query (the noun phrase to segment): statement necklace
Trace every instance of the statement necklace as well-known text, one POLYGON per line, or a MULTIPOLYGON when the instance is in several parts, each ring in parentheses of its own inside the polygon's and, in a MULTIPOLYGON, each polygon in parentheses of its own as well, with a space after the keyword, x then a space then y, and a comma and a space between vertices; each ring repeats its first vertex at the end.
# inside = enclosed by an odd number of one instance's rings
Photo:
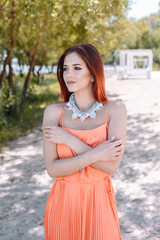
POLYGON ((82 122, 83 121, 87 118, 89 117, 92 118, 96 118, 96 111, 101 109, 100 108, 104 105, 101 103, 96 101, 92 106, 87 112, 83 112, 79 110, 75 103, 75 95, 76 94, 72 93, 69 98, 69 102, 68 102, 65 104, 69 107, 68 110, 72 110, 73 111, 72 118, 72 119, 76 119, 78 116, 82 122))

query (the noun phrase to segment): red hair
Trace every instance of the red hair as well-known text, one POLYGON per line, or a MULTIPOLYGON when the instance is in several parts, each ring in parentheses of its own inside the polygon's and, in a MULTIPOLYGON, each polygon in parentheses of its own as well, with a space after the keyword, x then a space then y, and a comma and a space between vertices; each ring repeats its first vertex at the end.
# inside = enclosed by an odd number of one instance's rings
POLYGON ((82 43, 73 46, 69 48, 63 53, 59 59, 58 63, 57 74, 57 78, 59 82, 61 91, 61 100, 65 102, 68 102, 71 92, 69 92, 65 84, 63 77, 63 66, 65 57, 69 54, 75 52, 83 59, 86 64, 87 67, 91 74, 94 78, 94 82, 92 84, 93 93, 96 100, 96 101, 100 102, 105 103, 108 101, 105 89, 105 79, 103 65, 102 60, 100 54, 96 48, 92 45, 88 43, 82 43))

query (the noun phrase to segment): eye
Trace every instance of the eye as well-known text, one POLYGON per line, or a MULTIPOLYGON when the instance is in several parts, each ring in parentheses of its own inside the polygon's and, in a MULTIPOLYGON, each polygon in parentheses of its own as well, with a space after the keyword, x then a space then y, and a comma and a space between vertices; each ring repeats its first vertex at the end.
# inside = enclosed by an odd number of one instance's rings
POLYGON ((81 68, 79 67, 75 67, 75 70, 81 70, 81 68))
POLYGON ((64 67, 63 70, 64 71, 66 71, 68 69, 64 67))

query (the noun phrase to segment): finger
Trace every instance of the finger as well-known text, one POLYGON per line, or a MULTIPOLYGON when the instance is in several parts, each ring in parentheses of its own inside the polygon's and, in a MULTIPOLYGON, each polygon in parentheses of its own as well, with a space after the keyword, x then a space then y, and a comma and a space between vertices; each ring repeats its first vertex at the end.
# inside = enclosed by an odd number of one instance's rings
POLYGON ((121 152, 117 152, 114 157, 115 160, 122 157, 122 153, 121 152))
POLYGON ((46 135, 47 134, 51 134, 51 132, 49 131, 45 131, 44 134, 46 135))
POLYGON ((43 136, 48 137, 52 137, 52 134, 48 133, 44 133, 46 134, 43 136))
POLYGON ((119 153, 123 150, 119 147, 116 147, 114 150, 114 153, 119 153))
POLYGON ((45 142, 56 143, 52 137, 45 137, 44 140, 45 142))
POLYGON ((120 160, 122 158, 120 157, 122 156, 118 155, 116 156, 115 156, 114 160, 120 160))
POLYGON ((114 156, 113 158, 112 156, 112 161, 115 161, 120 159, 120 156, 114 156))
POLYGON ((48 130, 55 129, 56 126, 47 126, 43 127, 44 130, 48 130))
POLYGON ((48 133, 50 133, 50 130, 45 130, 45 134, 48 133))
POLYGON ((122 157, 123 155, 123 151, 118 151, 120 152, 116 152, 115 155, 116 159, 118 157, 122 157))
POLYGON ((123 148, 123 143, 122 145, 115 147, 115 151, 117 152, 122 151, 124 147, 123 148))
POLYGON ((42 128, 44 129, 51 129, 51 126, 46 126, 44 127, 42 128))
POLYGON ((54 125, 53 125, 51 126, 45 126, 42 128, 47 129, 51 129, 59 127, 54 125))
POLYGON ((111 142, 115 141, 115 136, 113 136, 106 142, 111 142))
POLYGON ((121 155, 121 151, 117 152, 115 152, 115 156, 120 156, 121 155))
POLYGON ((47 128, 43 130, 45 131, 43 132, 54 132, 56 130, 53 128, 47 128))
POLYGON ((123 150, 121 149, 119 150, 114 152, 115 157, 116 156, 119 156, 123 154, 123 150))
POLYGON ((43 140, 46 142, 52 142, 51 139, 47 138, 43 140))
POLYGON ((106 141, 108 142, 112 142, 116 140, 116 138, 117 137, 113 136, 111 138, 106 141))
POLYGON ((50 135, 45 135, 44 138, 48 139, 52 139, 53 140, 52 136, 50 135))
POLYGON ((46 134, 45 133, 44 138, 50 138, 52 137, 48 134, 46 134))
POLYGON ((118 146, 123 144, 123 140, 118 140, 116 141, 115 141, 111 144, 114 146, 118 146))
POLYGON ((44 140, 45 139, 48 139, 46 140, 51 139, 49 136, 45 136, 44 140))

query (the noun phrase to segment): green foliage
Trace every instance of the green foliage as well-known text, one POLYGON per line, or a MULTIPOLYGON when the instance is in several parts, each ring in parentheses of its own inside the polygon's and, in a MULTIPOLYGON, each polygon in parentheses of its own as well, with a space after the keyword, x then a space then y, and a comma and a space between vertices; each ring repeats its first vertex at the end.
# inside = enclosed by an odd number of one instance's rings
POLYGON ((117 50, 108 52, 107 53, 102 55, 102 60, 104 64, 114 65, 115 66, 119 64, 119 50, 117 50))
POLYGON ((58 83, 54 74, 50 75, 46 75, 44 80, 40 82, 38 86, 32 83, 27 93, 27 98, 25 102, 22 102, 20 97, 16 98, 18 95, 21 96, 20 94, 22 89, 22 80, 20 85, 18 85, 19 81, 19 78, 16 79, 15 84, 17 82, 12 90, 6 85, 8 84, 3 84, 3 88, 0 91, 1 100, 0 105, 0 148, 4 145, 10 140, 14 138, 24 134, 31 131, 32 128, 37 125, 42 123, 43 112, 45 107, 50 104, 58 101, 60 92, 58 83))
MULTIPOLYGON (((102 54, 111 51, 110 61, 116 62, 112 58, 116 59, 112 53, 128 35, 128 29, 130 25, 130 21, 126 19, 126 14, 128 7, 128 0, 109 0, 105 4, 103 0, 94 1, 92 0, 60 0, 62 1, 49 0, 45 1, 41 0, 8 0, 1 11, 0 24, 0 63, 3 64, 7 53, 12 59, 16 58, 21 69, 26 65, 30 66, 33 61, 33 55, 36 59, 36 65, 40 66, 43 65, 54 65, 62 52, 69 46, 82 42, 88 42, 94 44, 102 54)), ((1 131, 0 140, 9 139, 19 135, 34 125, 42 116, 44 105, 49 103, 58 99, 59 91, 55 83, 51 84, 52 79, 47 78, 37 86, 37 79, 32 78, 27 90, 25 102, 21 99, 23 80, 19 77, 13 76, 13 84, 12 88, 8 87, 7 83, 4 82, 0 91, 1 100, 0 107, 1 120, 0 125, 1 131), (50 86, 47 85, 50 81, 50 86)))
POLYGON ((152 49, 153 51, 153 69, 156 70, 160 70, 160 58, 159 54, 160 44, 160 13, 156 13, 158 14, 152 14, 151 16, 138 20, 140 21, 135 22, 135 21, 131 19, 130 29, 128 29, 128 33, 126 37, 122 40, 120 44, 119 49, 152 49))
POLYGON ((32 78, 32 82, 27 90, 26 97, 25 101, 29 102, 33 102, 36 101, 37 98, 35 94, 37 86, 37 84, 35 82, 35 78, 32 78))
POLYGON ((55 63, 60 55, 67 47, 80 42, 89 42, 97 46, 102 53, 118 46, 119 42, 123 37, 125 29, 128 28, 129 22, 125 17, 128 7, 128 0, 108 0, 106 5, 103 0, 95 1, 85 0, 74 1, 76 0, 63 0, 59 1, 47 0, 48 1, 36 0, 32 1, 28 0, 15 0, 13 1, 9 1, 8 0, 1 13, 0 24, 0 46, 2 45, 6 49, 11 49, 12 45, 11 42, 14 42, 13 57, 17 57, 20 64, 30 64, 33 50, 37 42, 39 42, 39 47, 37 59, 41 60, 43 52, 46 52, 46 65, 55 63))
POLYGON ((21 111, 20 110, 21 96, 21 89, 18 83, 19 82, 15 82, 13 86, 13 87, 8 86, 7 82, 5 81, 4 81, 1 89, 0 90, 0 108, 2 109, 4 116, 7 116, 5 117, 12 115, 12 116, 16 116, 17 112, 21 111))
POLYGON ((1 103, 0 106, 0 117, 1 115, 0 120, 0 128, 1 130, 4 125, 4 128, 7 124, 7 119, 4 113, 3 108, 1 103))

